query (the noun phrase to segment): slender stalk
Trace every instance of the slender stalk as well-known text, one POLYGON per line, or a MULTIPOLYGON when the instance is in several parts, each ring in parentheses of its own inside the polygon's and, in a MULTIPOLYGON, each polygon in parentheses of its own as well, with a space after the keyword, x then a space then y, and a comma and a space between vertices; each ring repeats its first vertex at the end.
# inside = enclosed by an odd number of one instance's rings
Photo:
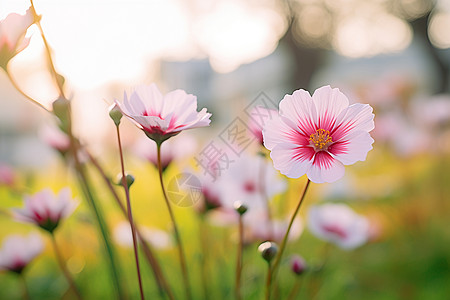
POLYGON ((265 186, 266 186, 265 182, 266 172, 265 163, 266 161, 264 156, 262 159, 261 157, 261 163, 259 171, 259 191, 265 203, 266 207, 267 221, 269 233, 269 237, 273 238, 274 233, 273 230, 272 215, 270 207, 269 198, 267 195, 265 186))
POLYGON ((61 83, 59 79, 58 81, 58 74, 55 68, 51 54, 51 49, 44 34, 44 32, 40 23, 40 17, 37 13, 34 6, 33 0, 30 0, 31 7, 30 7, 35 18, 35 23, 37 26, 41 34, 42 39, 46 50, 47 59, 48 65, 49 63, 50 70, 54 78, 57 87, 61 96, 65 98, 62 84, 61 83))
POLYGON ((237 300, 242 299, 241 290, 241 278, 243 265, 242 261, 243 253, 243 237, 244 233, 243 226, 243 215, 239 214, 239 221, 238 225, 239 229, 239 240, 237 257, 236 268, 236 273, 235 294, 237 300))
POLYGON ((23 273, 20 273, 19 275, 21 283, 22 283, 23 289, 23 298, 26 300, 30 300, 30 293, 29 293, 25 277, 23 273))
POLYGON ((75 294, 77 298, 78 299, 82 299, 81 295, 77 287, 76 286, 74 281, 72 277, 65 264, 65 262, 62 256, 56 241, 54 233, 51 233, 51 238, 55 254, 56 257, 59 265, 71 288, 75 294))
POLYGON ((290 220, 287 230, 285 234, 281 245, 277 256, 276 257, 272 268, 271 269, 271 277, 269 282, 268 283, 268 297, 270 297, 266 299, 270 299, 271 288, 272 284, 276 277, 276 273, 279 267, 282 256, 285 249, 290 231, 294 221, 299 211, 304 198, 305 198, 306 193, 310 183, 310 180, 308 179, 296 208, 290 220))
POLYGON ((9 71, 6 72, 11 83, 18 92, 22 95, 28 100, 37 105, 41 108, 48 112, 50 112, 46 107, 28 95, 20 88, 13 77, 9 71))
POLYGON ((202 250, 200 266, 201 264, 201 270, 202 282, 204 297, 205 300, 210 298, 208 288, 210 280, 209 281, 208 271, 207 269, 209 261, 208 256, 208 237, 207 222, 205 222, 205 215, 201 213, 200 218, 200 229, 199 227, 201 252, 202 250))
POLYGON ((268 300, 270 299, 271 289, 272 276, 271 265, 272 264, 268 263, 268 268, 266 280, 266 292, 265 299, 268 300))
MULTIPOLYGON (((67 133, 71 142, 71 150, 74 161, 78 180, 85 196, 98 221, 99 228, 101 232, 108 255, 111 271, 114 281, 114 285, 120 299, 124 298, 122 289, 118 275, 117 269, 111 244, 109 239, 109 235, 104 221, 102 215, 95 202, 93 194, 91 190, 87 176, 84 171, 83 168, 78 159, 78 141, 74 136, 72 130, 71 110, 69 105, 68 118, 69 119, 67 133)), ((43 40, 50 70, 53 76, 61 98, 67 99, 64 93, 63 87, 61 81, 57 79, 59 75, 56 70, 52 59, 51 50, 46 38, 40 22, 40 17, 36 12, 34 5, 33 0, 30 0, 31 10, 36 21, 35 22, 39 29, 43 40)))
POLYGON ((123 155, 121 140, 120 135, 119 125, 116 125, 116 129, 118 142, 120 161, 121 165, 122 179, 122 184, 124 188, 125 192, 127 206, 128 218, 131 227, 133 243, 134 253, 137 271, 138 280, 141 299, 144 300, 144 295, 141 276, 139 263, 138 246, 137 242, 135 226, 132 214, 131 204, 130 197, 129 189, 125 172, 124 162, 123 155))
POLYGON ((287 299, 289 300, 293 300, 297 299, 297 296, 300 289, 302 285, 302 281, 298 279, 297 279, 287 299))
POLYGON ((170 202, 168 199, 164 185, 162 173, 161 152, 161 143, 157 143, 157 156, 159 177, 162 190, 165 202, 168 209, 171 220, 173 225, 175 237, 177 242, 179 259, 182 271, 182 275, 183 279, 186 296, 188 299, 192 299, 192 296, 189 281, 187 266, 185 258, 185 254, 183 246, 176 221, 174 216, 170 202))
MULTIPOLYGON (((158 261, 155 256, 152 249, 148 243, 146 243, 142 234, 139 229, 140 228, 135 227, 137 237, 141 242, 142 250, 154 273, 160 294, 163 296, 163 293, 166 292, 169 299, 173 300, 175 299, 172 291, 169 286, 158 261)), ((88 151, 87 154, 90 160, 99 173, 101 177, 105 183, 113 197, 116 201, 120 209, 123 213, 126 218, 127 216, 127 212, 125 207, 120 199, 109 178, 100 164, 95 157, 93 157, 88 151)))

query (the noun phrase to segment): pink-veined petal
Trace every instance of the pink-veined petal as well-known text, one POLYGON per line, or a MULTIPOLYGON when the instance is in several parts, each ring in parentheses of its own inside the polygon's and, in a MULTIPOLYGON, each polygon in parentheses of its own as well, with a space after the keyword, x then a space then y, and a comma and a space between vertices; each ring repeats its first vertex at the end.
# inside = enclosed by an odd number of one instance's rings
MULTIPOLYGON (((135 88, 134 94, 138 95, 139 98, 145 107, 145 112, 149 115, 157 116, 161 114, 163 109, 163 95, 159 90, 156 84, 154 83, 148 86, 139 86, 135 88)), ((134 105, 134 103, 131 104, 134 105)))
POLYGON ((315 154, 314 160, 311 166, 307 172, 307 176, 312 182, 317 183, 333 182, 343 177, 345 170, 344 165, 339 161, 331 156, 328 152, 324 151, 320 151, 315 154))
POLYGON ((262 132, 263 136, 264 145, 267 149, 271 150, 277 145, 281 143, 290 143, 299 144, 298 141, 302 137, 306 139, 298 130, 293 122, 286 118, 282 116, 276 115, 272 119, 267 121, 262 132))
POLYGON ((339 114, 349 106, 349 102, 347 97, 337 88, 333 88, 333 89, 329 86, 325 86, 320 88, 315 91, 312 97, 317 113, 317 127, 326 130, 331 130, 339 114))
POLYGON ((362 131, 357 131, 349 134, 342 140, 331 145, 328 150, 336 159, 340 161, 345 165, 350 165, 358 161, 364 161, 366 157, 369 150, 373 149, 372 145, 374 141, 368 132, 362 131))
POLYGON ((291 122, 295 123, 298 128, 305 136, 308 136, 316 131, 316 123, 317 113, 312 99, 310 95, 307 91, 301 89, 296 91, 291 95, 286 95, 280 103, 279 105, 280 109, 280 115, 284 116, 290 120, 291 122))
POLYGON ((308 171, 311 166, 315 151, 310 147, 306 147, 286 143, 282 144, 279 144, 273 148, 270 154, 274 164, 274 167, 278 170, 283 174, 290 178, 298 178, 304 175, 308 171))
POLYGON ((371 106, 367 104, 356 103, 350 106, 345 110, 341 112, 336 121, 336 126, 332 129, 331 133, 333 142, 337 142, 344 138, 352 132, 357 131, 362 131, 369 132, 374 129, 374 120, 373 122, 374 115, 372 112, 373 110, 371 106))

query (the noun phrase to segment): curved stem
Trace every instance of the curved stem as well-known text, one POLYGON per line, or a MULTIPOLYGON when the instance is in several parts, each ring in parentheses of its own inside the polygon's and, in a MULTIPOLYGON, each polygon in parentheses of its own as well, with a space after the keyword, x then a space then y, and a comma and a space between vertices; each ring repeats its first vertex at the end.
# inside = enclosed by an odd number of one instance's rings
POLYGON ((243 237, 244 233, 243 226, 243 217, 240 213, 239 218, 239 241, 237 257, 236 268, 236 273, 235 294, 237 300, 242 299, 241 290, 241 279, 243 264, 242 265, 243 247, 243 237))
POLYGON ((28 100, 37 105, 41 108, 48 112, 50 112, 46 107, 34 99, 23 91, 15 81, 15 80, 9 71, 6 71, 7 75, 11 83, 18 92, 22 95, 28 100))
MULTIPOLYGON (((114 285, 120 299, 124 298, 121 284, 118 275, 117 267, 115 262, 113 249, 109 238, 109 234, 107 229, 106 224, 100 211, 96 204, 95 199, 90 187, 88 178, 78 158, 78 151, 79 145, 78 140, 74 137, 72 129, 72 121, 70 105, 69 104, 68 113, 68 126, 67 133, 70 139, 71 145, 71 150, 74 162, 78 180, 87 201, 97 219, 99 228, 102 235, 105 247, 107 251, 112 275, 113 275, 114 285)), ((66 99, 61 81, 58 78, 59 74, 57 73, 53 63, 50 47, 46 39, 44 32, 40 23, 40 17, 36 12, 34 5, 33 0, 30 0, 31 10, 35 19, 43 40, 50 69, 51 72, 54 78, 59 91, 60 97, 66 99)))
POLYGON ((26 300, 30 300, 30 293, 29 293, 25 277, 23 273, 20 273, 19 275, 21 283, 22 283, 23 289, 23 298, 26 300))
POLYGON ((129 189, 125 172, 124 162, 123 155, 121 140, 120 135, 119 125, 116 125, 116 130, 118 142, 120 160, 121 166, 122 180, 122 184, 124 188, 125 192, 127 206, 128 218, 131 228, 133 244, 135 260, 136 264, 138 280, 141 299, 144 300, 144 295, 141 276, 139 263, 138 246, 137 242, 135 226, 132 214, 131 204, 130 197, 129 189))
POLYGON ((192 299, 192 296, 189 281, 187 266, 185 258, 185 254, 183 246, 176 221, 172 209, 171 205, 168 199, 164 185, 162 173, 161 154, 161 143, 157 143, 157 157, 159 177, 162 190, 165 202, 168 209, 171 220, 173 225, 175 237, 177 242, 179 259, 182 271, 182 275, 187 299, 192 299))
POLYGON ((288 297, 288 300, 293 300, 297 299, 297 296, 300 289, 302 285, 302 281, 299 279, 297 279, 288 297))
POLYGON ((201 271, 203 291, 204 295, 204 300, 209 299, 209 291, 208 287, 210 282, 208 274, 208 270, 207 268, 209 264, 208 253, 208 232, 207 228, 208 224, 205 221, 205 215, 201 213, 200 218, 200 226, 199 230, 200 236, 200 245, 202 253, 201 254, 201 271))
POLYGON ((77 287, 76 286, 74 281, 71 275, 66 266, 63 258, 56 242, 55 236, 54 233, 51 233, 51 238, 55 254, 56 257, 59 265, 71 288, 74 292, 77 298, 78 299, 82 299, 81 295, 77 287))
POLYGON ((268 237, 272 238, 274 237, 274 233, 272 219, 272 215, 270 207, 269 198, 267 194, 265 186, 266 186, 265 181, 266 174, 265 161, 266 163, 265 157, 261 158, 261 163, 259 171, 259 191, 265 203, 266 207, 267 221, 269 233, 268 237))
POLYGON ((270 299, 271 290, 272 274, 271 269, 271 265, 269 261, 268 266, 268 268, 266 282, 266 292, 265 299, 268 300, 270 299))
MULTIPOLYGON (((141 242, 142 250, 146 258, 150 265, 155 277, 158 287, 159 291, 162 297, 165 290, 169 299, 173 300, 175 299, 172 291, 169 286, 158 261, 155 256, 152 249, 148 243, 146 243, 142 234, 139 229, 140 228, 135 227, 137 237, 141 242)), ((127 217, 127 213, 126 209, 116 191, 111 183, 109 178, 100 164, 95 157, 94 157, 87 151, 86 151, 90 161, 94 166, 100 174, 108 189, 111 193, 125 217, 127 217)))
POLYGON ((273 266, 271 269, 271 278, 268 287, 269 291, 268 292, 268 299, 270 299, 270 295, 272 283, 275 279, 276 277, 276 273, 279 267, 282 256, 285 249, 290 231, 294 221, 300 209, 300 207, 306 194, 308 188, 311 181, 308 179, 296 208, 291 218, 289 223, 288 228, 284 236, 282 243, 280 247, 279 252, 275 259, 273 266))
POLYGON ((37 25, 41 35, 46 51, 48 65, 49 63, 50 70, 53 76, 60 94, 60 96, 66 98, 63 89, 63 87, 60 81, 57 77, 59 76, 55 68, 51 54, 51 49, 44 34, 44 32, 40 23, 40 17, 37 13, 34 6, 33 0, 30 0, 31 7, 30 7, 35 18, 35 24, 37 25))

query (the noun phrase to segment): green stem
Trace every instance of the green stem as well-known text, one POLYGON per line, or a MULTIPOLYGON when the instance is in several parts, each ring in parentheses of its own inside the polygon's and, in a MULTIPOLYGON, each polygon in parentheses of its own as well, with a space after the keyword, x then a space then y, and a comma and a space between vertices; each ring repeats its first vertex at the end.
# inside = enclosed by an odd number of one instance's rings
MULTIPOLYGON (((95 202, 93 194, 89 185, 89 182, 81 164, 80 163, 78 157, 78 142, 74 136, 72 130, 71 110, 69 105, 68 118, 69 119, 67 132, 71 142, 71 151, 75 164, 75 168, 80 185, 87 200, 97 219, 98 223, 104 242, 106 249, 107 249, 110 266, 114 281, 114 285, 120 299, 124 298, 118 274, 113 252, 104 220, 95 202)), ((35 23, 38 27, 42 37, 46 52, 47 58, 51 73, 55 80, 61 98, 66 99, 61 81, 58 78, 59 74, 57 73, 52 59, 51 50, 46 38, 40 22, 40 17, 36 12, 34 5, 33 0, 30 0, 31 10, 36 21, 35 23)))
POLYGON ((175 237, 176 238, 179 258, 182 271, 182 275, 184 284, 185 291, 187 299, 192 299, 192 296, 190 287, 185 254, 181 238, 175 218, 172 209, 170 202, 168 199, 164 185, 162 173, 161 154, 161 143, 157 143, 157 156, 159 177, 162 190, 164 198, 173 226, 175 237))
POLYGON ((243 264, 242 265, 243 247, 243 237, 244 233, 243 226, 243 217, 240 213, 239 216, 239 221, 238 225, 239 229, 239 240, 237 257, 236 266, 236 275, 235 292, 235 296, 238 300, 242 299, 241 290, 241 279, 243 264))
POLYGON ((288 297, 288 300, 293 300, 298 299, 297 295, 302 285, 302 281, 299 279, 297 279, 288 297))
POLYGON ((205 215, 201 213, 200 218, 200 226, 199 231, 200 235, 201 251, 202 251, 200 264, 201 266, 201 270, 202 282, 204 297, 205 300, 210 298, 208 289, 210 281, 207 268, 209 263, 208 254, 208 237, 207 222, 205 222, 205 215))
POLYGON ((135 226, 132 214, 131 202, 130 197, 129 189, 125 172, 123 153, 120 135, 119 125, 116 125, 116 129, 118 142, 120 161, 121 165, 122 179, 122 184, 124 188, 126 197, 127 209, 128 214, 128 218, 131 228, 133 244, 135 260, 137 270, 137 274, 138 280, 141 299, 144 300, 144 295, 141 276, 140 268, 139 263, 138 246, 137 242, 135 226))
POLYGON ((306 193, 310 183, 310 180, 308 179, 302 194, 295 210, 291 218, 286 232, 283 239, 282 243, 280 247, 279 252, 275 259, 273 266, 271 269, 271 277, 269 282, 268 283, 268 299, 270 299, 270 297, 272 282, 275 280, 282 256, 285 249, 290 231, 294 221, 299 211, 304 198, 305 198, 306 193))
POLYGON ((51 238, 56 258, 61 269, 68 282, 70 287, 73 291, 75 294, 77 299, 82 299, 81 295, 72 277, 65 264, 65 262, 62 256, 56 241, 54 233, 51 233, 51 238))
MULTIPOLYGON (((169 286, 158 261, 152 249, 148 243, 146 243, 142 234, 137 226, 135 229, 138 237, 141 242, 142 250, 147 260, 148 261, 155 276, 159 291, 162 297, 165 290, 169 299, 173 300, 175 299, 172 291, 169 286)), ((95 157, 93 157, 88 151, 87 154, 91 162, 97 170, 105 183, 108 189, 117 203, 124 216, 127 217, 127 213, 126 209, 116 191, 112 185, 109 178, 100 164, 95 157)))
POLYGON ((28 95, 23 91, 15 81, 15 79, 14 79, 9 71, 6 72, 11 83, 18 92, 22 95, 28 100, 37 105, 41 108, 48 112, 50 112, 46 107, 28 95))
POLYGON ((23 273, 20 273, 19 275, 21 283, 22 283, 23 289, 23 298, 26 300, 30 300, 30 293, 29 293, 25 277, 23 273))
POLYGON ((268 263, 268 268, 266 280, 266 292, 265 299, 268 300, 270 299, 271 290, 272 274, 271 269, 271 265, 269 261, 268 263))

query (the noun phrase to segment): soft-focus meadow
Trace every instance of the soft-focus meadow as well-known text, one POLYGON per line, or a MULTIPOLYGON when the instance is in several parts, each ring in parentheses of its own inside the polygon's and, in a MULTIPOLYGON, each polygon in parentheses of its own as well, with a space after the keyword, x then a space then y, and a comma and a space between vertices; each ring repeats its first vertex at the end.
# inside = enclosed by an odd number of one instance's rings
MULTIPOLYGON (((188 1, 103 1, 35 0, 34 7, 41 18, 28 28, 25 37, 30 43, 10 60, 7 56, 6 26, 0 26, 0 219, 0 269, 6 269, 6 255, 1 247, 10 235, 36 233, 42 238, 43 249, 20 273, 0 270, 0 299, 77 299, 57 261, 49 232, 33 224, 18 222, 14 211, 24 207, 24 199, 49 187, 55 194, 68 186, 78 206, 59 223, 53 234, 68 271, 83 299, 119 299, 117 281, 121 285, 122 299, 140 299, 130 224, 118 206, 111 188, 126 206, 124 188, 119 184, 121 168, 115 125, 108 112, 115 100, 122 104, 125 91, 129 96, 135 87, 156 83, 163 94, 179 88, 197 96, 197 112, 205 107, 211 115, 211 125, 184 131, 162 143, 163 176, 185 252, 192 299, 265 299, 268 266, 257 247, 268 239, 280 245, 308 177, 288 178, 275 169, 268 152, 253 133, 252 109, 259 104, 275 110, 283 97, 301 88, 310 92, 325 85, 340 89, 352 103, 367 103, 373 107, 375 129, 369 132, 375 141, 365 160, 345 167, 345 176, 333 183, 311 183, 293 227, 272 286, 272 299, 446 299, 450 298, 450 79, 450 2, 446 0, 406 0, 188 1), (313 230, 311 208, 330 204, 344 204, 361 216, 363 225, 347 225, 347 233, 328 227, 328 241, 313 230), (236 294, 236 268, 240 235, 235 200, 249 208, 243 216, 243 244, 240 292, 236 294), (200 183, 182 203, 174 194, 180 174, 189 174, 200 183), (112 276, 108 252, 88 195, 104 217, 104 227, 116 265, 118 281, 112 276), (55 109, 62 93, 70 101, 72 115, 69 127, 55 109), (219 157, 220 172, 212 174, 201 164, 213 153, 219 157), (306 269, 292 263, 294 254, 304 258, 306 269), (359 241, 349 245, 343 241, 353 233, 359 241), (72 143, 80 151, 74 160, 72 143)), ((125 168, 136 179, 130 188, 133 217, 157 261, 175 299, 188 299, 179 262, 177 242, 160 185, 155 144, 126 117, 121 118, 120 129, 125 168)), ((160 292, 147 257, 140 245, 139 261, 145 299, 171 299, 160 292)), ((27 1, 0 0, 1 22, 11 13, 24 15, 31 3, 27 1)), ((327 216, 330 223, 341 214, 333 211, 327 216)))

